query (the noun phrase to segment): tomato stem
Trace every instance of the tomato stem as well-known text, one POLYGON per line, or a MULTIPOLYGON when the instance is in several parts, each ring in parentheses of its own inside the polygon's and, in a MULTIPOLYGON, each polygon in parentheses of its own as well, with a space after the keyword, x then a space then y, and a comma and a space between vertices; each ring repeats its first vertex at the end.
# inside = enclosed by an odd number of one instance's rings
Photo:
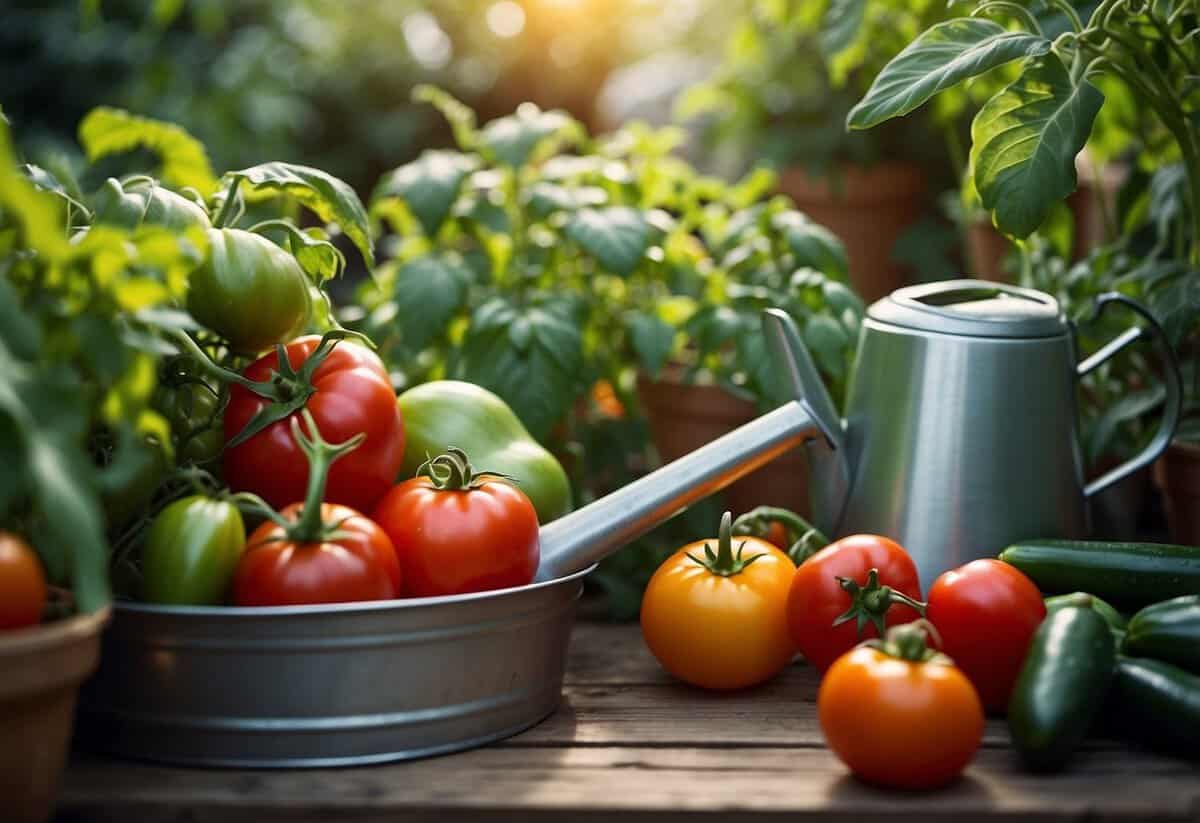
POLYGON ((241 175, 235 174, 231 176, 230 184, 226 190, 225 197, 221 208, 216 216, 213 220, 213 225, 216 229, 224 227, 234 211, 236 203, 238 199, 237 195, 240 184, 243 179, 241 175))
POLYGON ((818 551, 828 545, 830 541, 823 533, 798 514, 784 508, 769 506, 760 506, 739 516, 733 523, 733 534, 750 535, 765 539, 771 522, 778 522, 784 525, 788 532, 788 539, 793 542, 786 552, 797 566, 801 564, 818 551))
POLYGON ((487 471, 475 471, 466 452, 454 446, 448 446, 445 453, 433 458, 429 458, 418 468, 417 475, 429 477, 436 489, 447 491, 462 491, 479 488, 481 478, 498 478, 516 484, 516 479, 508 475, 487 471))
POLYGON ((927 642, 931 636, 935 643, 940 644, 940 638, 934 626, 923 618, 911 622, 895 626, 887 630, 886 634, 877 639, 866 641, 864 645, 878 650, 892 657, 911 662, 947 664, 952 662, 947 656, 931 648, 927 642))
POLYGON ((877 568, 871 568, 868 572, 866 582, 861 584, 849 577, 836 577, 838 582, 851 598, 851 606, 835 619, 832 625, 835 627, 851 620, 855 620, 857 631, 860 635, 868 623, 872 624, 881 638, 885 633, 885 617, 892 605, 898 603, 906 605, 915 610, 924 618, 927 605, 910 597, 886 585, 880 585, 877 568))
POLYGON ((714 553, 708 543, 704 543, 705 559, 689 553, 688 557, 715 575, 725 577, 736 575, 764 555, 760 553, 747 558, 742 557, 746 541, 741 542, 735 554, 732 543, 732 513, 726 510, 722 518, 719 532, 717 551, 714 553))
POLYGON ((306 436, 297 418, 293 416, 290 422, 293 438, 307 459, 309 465, 308 484, 301 514, 298 520, 287 526, 287 538, 297 544, 318 543, 327 538, 331 530, 336 530, 337 525, 327 526, 323 520, 321 511, 330 468, 339 458, 359 447, 366 438, 366 434, 361 432, 341 443, 331 444, 323 438, 313 417, 307 409, 302 409, 301 414, 309 432, 306 436))

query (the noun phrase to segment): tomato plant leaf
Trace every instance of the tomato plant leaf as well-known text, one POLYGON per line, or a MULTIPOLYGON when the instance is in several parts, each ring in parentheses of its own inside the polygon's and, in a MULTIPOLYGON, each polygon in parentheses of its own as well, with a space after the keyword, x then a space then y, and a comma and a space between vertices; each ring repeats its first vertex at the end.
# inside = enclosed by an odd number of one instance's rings
POLYGON ((450 125, 459 148, 465 151, 474 149, 478 141, 478 133, 476 125, 476 117, 474 111, 450 94, 432 85, 420 84, 413 89, 412 96, 413 101, 428 103, 438 110, 450 125))
POLYGON ((559 137, 578 142, 584 136, 581 124, 563 112, 555 110, 545 111, 532 103, 522 103, 513 114, 489 122, 480 133, 482 148, 502 164, 515 168, 523 166, 540 146, 551 138, 559 137))
POLYGON ((426 236, 435 236, 447 218, 467 176, 478 167, 478 158, 472 155, 442 150, 427 150, 416 160, 394 170, 383 177, 371 197, 372 207, 379 200, 394 197, 402 199, 421 224, 426 236))
POLYGON ((848 260, 845 248, 841 240, 828 229, 812 221, 800 212, 788 211, 776 215, 772 218, 774 227, 782 233, 793 256, 793 267, 798 268, 806 267, 815 269, 829 277, 847 283, 848 273, 848 260))
POLYGON ((374 265, 373 245, 367 213, 359 197, 350 186, 343 181, 321 170, 301 165, 281 162, 271 162, 241 170, 227 173, 223 179, 227 181, 237 177, 254 190, 277 191, 292 197, 327 223, 335 223, 358 248, 369 269, 374 265))
POLYGON ((675 329, 656 315, 637 311, 626 314, 625 324, 630 340, 630 344, 638 358, 643 371, 651 377, 657 377, 672 352, 675 336, 675 329))
POLYGON ((1075 158, 1086 142, 1104 99, 1100 91, 1086 79, 1074 82, 1064 63, 1054 54, 1032 61, 1014 83, 986 102, 972 123, 971 162, 975 173, 974 182, 984 208, 992 212, 995 226, 1018 239, 1028 236, 1043 222, 1052 205, 1074 191, 1077 181, 1075 158))
POLYGON ((414 351, 420 351, 448 325, 451 319, 464 305, 472 275, 471 270, 459 257, 446 254, 419 257, 402 264, 396 271, 393 296, 398 306, 398 323, 405 344, 414 351))
POLYGON ((158 175, 175 187, 192 187, 207 197, 215 191, 218 185, 203 144, 179 126, 135 115, 123 110, 109 107, 99 107, 88 113, 80 123, 78 137, 89 161, 93 162, 109 155, 122 153, 138 148, 146 148, 158 154, 162 164, 158 175))
POLYGON ((538 181, 529 187, 526 196, 530 211, 539 218, 544 219, 554 213, 562 211, 572 211, 579 208, 601 206, 607 203, 609 198, 604 189, 594 186, 569 187, 545 181, 538 181))
POLYGON ((1052 42, 1041 36, 1010 30, 993 21, 977 18, 959 18, 936 24, 920 35, 882 69, 863 98, 850 112, 847 118, 847 126, 852 129, 870 128, 890 118, 907 114, 939 92, 1012 60, 1047 54, 1052 42))
POLYGON ((578 211, 566 226, 567 235, 597 261, 605 270, 623 277, 629 276, 638 266, 651 242, 651 227, 641 212, 629 207, 611 207, 602 209, 589 208, 578 211))
POLYGON ((455 376, 491 389, 509 404, 534 437, 545 441, 553 427, 561 422, 579 393, 584 364, 581 330, 567 307, 547 304, 519 308, 498 297, 480 306, 474 314, 453 368, 455 376), (523 330, 517 337, 525 344, 522 348, 513 341, 512 328, 519 325, 523 330))

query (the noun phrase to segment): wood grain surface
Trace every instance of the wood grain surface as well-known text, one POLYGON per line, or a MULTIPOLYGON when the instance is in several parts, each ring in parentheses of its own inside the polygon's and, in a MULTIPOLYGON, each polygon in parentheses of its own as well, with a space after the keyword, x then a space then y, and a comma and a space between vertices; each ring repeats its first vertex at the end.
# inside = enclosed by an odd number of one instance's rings
POLYGON ((855 781, 823 745, 815 714, 816 675, 799 663, 764 687, 727 695, 708 694, 673 683, 646 652, 636 626, 580 624, 574 632, 562 707, 550 719, 520 736, 479 750, 415 762, 349 769, 286 771, 179 769, 80 755, 68 767, 57 823, 306 823, 319 820, 375 821, 601 821, 761 821, 779 819, 926 821, 933 819, 1019 818, 1023 821, 1200 820, 1200 766, 1138 750, 1116 740, 1091 740, 1067 773, 1047 778, 1021 772, 1002 722, 989 721, 984 746, 962 780, 936 793, 905 794, 874 789, 855 781))

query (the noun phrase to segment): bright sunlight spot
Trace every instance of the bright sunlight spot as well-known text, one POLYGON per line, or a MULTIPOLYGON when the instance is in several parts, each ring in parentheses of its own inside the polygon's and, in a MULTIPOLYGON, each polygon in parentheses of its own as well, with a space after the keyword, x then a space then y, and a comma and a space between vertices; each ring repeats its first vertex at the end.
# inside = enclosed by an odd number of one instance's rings
POLYGON ((519 4, 510 0, 503 0, 492 5, 487 11, 486 18, 489 27, 498 37, 510 38, 520 34, 524 28, 526 20, 524 11, 519 4))

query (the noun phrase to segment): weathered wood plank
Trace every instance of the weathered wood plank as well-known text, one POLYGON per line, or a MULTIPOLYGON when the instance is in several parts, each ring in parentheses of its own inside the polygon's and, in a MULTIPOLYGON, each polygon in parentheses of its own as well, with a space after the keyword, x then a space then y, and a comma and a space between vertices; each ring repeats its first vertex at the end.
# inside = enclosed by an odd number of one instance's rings
POLYGON ((1111 742, 1092 743, 1069 774, 1039 778, 1019 771, 1001 722, 989 721, 984 748, 962 781, 943 791, 914 796, 874 790, 855 781, 822 745, 815 712, 816 674, 803 664, 790 667, 780 678, 759 688, 731 694, 712 694, 678 685, 658 667, 641 642, 636 627, 580 625, 574 636, 562 709, 548 721, 525 734, 485 749, 426 761, 356 769, 272 772, 165 768, 81 755, 69 768, 62 798, 60 823, 128 823, 302 823, 329 818, 362 822, 487 820, 499 823, 557 820, 568 814, 579 823, 613 819, 667 823, 692 819, 735 823, 800 816, 820 820, 854 819, 886 812, 890 822, 936 818, 1021 817, 1024 823, 1035 821, 1129 819, 1200 820, 1200 768, 1184 762, 1133 751, 1111 742))
POLYGON ((180 770, 87 759, 75 762, 62 799, 63 823, 136 820, 140 823, 302 823, 322 817, 352 821, 478 819, 495 812, 501 820, 549 820, 566 813, 588 812, 588 819, 607 819, 608 815, 671 813, 678 819, 728 820, 745 813, 828 819, 887 813, 889 821, 993 815, 1052 820, 1152 819, 1196 820, 1200 814, 1200 770, 1179 761, 1148 755, 1135 758, 1116 752, 1095 752, 1083 756, 1074 771, 1054 777, 1035 777, 1017 771, 1011 751, 983 750, 964 779, 942 791, 909 795, 872 789, 851 778, 828 751, 812 749, 651 749, 614 747, 515 750, 491 748, 445 758, 361 769, 288 772, 180 770))

